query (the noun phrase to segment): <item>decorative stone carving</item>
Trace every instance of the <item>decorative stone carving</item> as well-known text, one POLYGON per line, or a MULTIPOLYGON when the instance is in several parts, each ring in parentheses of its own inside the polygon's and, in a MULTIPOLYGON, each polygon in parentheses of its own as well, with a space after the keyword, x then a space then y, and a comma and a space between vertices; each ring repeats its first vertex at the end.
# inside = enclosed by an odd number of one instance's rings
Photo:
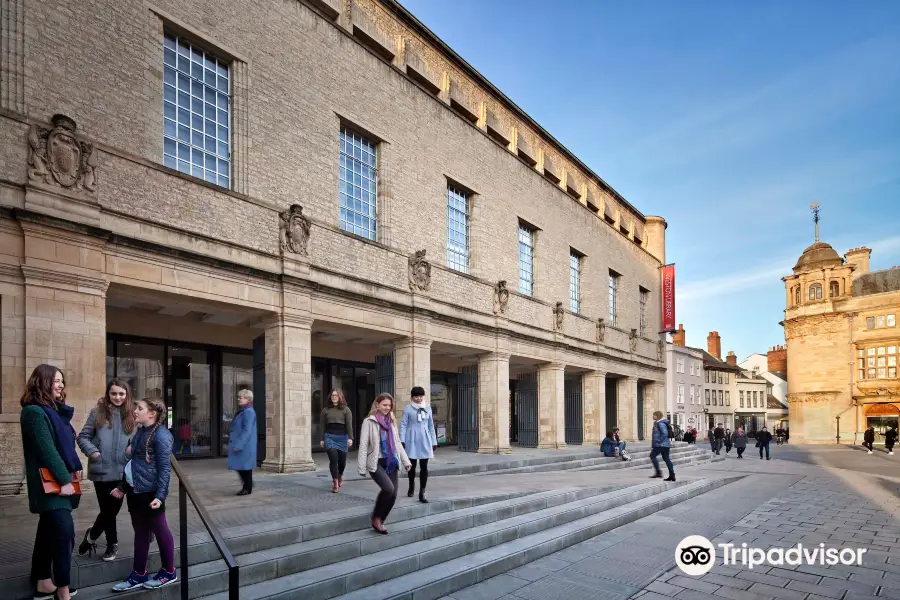
POLYGON ((559 332, 562 328, 564 316, 563 302, 557 302, 553 311, 553 329, 559 332))
POLYGON ((604 342, 605 334, 606 327, 604 318, 599 318, 597 324, 597 342, 600 343, 604 342))
POLYGON ((634 353, 637 348, 637 329, 632 327, 629 337, 629 346, 630 352, 634 353))
POLYGON ((423 249, 415 252, 413 256, 409 257, 409 286, 412 291, 426 291, 430 289, 431 281, 431 265, 426 259, 426 250, 423 249))
POLYGON ((504 280, 500 280, 495 286, 493 294, 493 311, 495 315, 505 314, 508 305, 509 297, 509 292, 507 288, 507 282, 504 280))
POLYGON ((659 340, 657 346, 657 360, 661 362, 663 360, 665 348, 665 344, 663 340, 659 340))
POLYGON ((280 245, 282 252, 291 252, 306 257, 308 256, 308 243, 310 235, 311 224, 308 218, 303 215, 303 207, 294 203, 287 211, 280 212, 280 220, 281 224, 280 233, 280 245))
POLYGON ((794 318, 784 322, 785 334, 786 340, 794 339, 810 335, 829 334, 833 334, 847 331, 847 321, 839 314, 829 314, 827 315, 813 315, 794 318))
POLYGON ((815 392, 793 393, 787 395, 788 402, 792 404, 803 403, 810 403, 829 402, 838 396, 841 393, 837 391, 824 391, 820 392, 815 392))
POLYGON ((53 127, 49 129, 32 124, 28 134, 29 149, 28 160, 28 182, 52 185, 75 191, 95 193, 96 187, 98 160, 94 145, 80 139, 76 132, 76 122, 65 115, 55 114, 51 120, 53 127))

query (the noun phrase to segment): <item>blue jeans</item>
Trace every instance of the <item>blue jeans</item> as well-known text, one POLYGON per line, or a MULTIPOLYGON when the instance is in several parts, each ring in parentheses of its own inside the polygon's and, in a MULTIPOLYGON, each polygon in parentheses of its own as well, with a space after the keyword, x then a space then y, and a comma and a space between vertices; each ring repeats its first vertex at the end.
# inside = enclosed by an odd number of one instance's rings
POLYGON ((763 449, 765 449, 765 453, 766 459, 770 459, 770 447, 769 443, 764 443, 766 444, 762 444, 759 448, 759 454, 761 459, 763 456, 763 449))
POLYGON ((653 447, 650 456, 656 474, 661 474, 659 463, 657 456, 661 454, 662 455, 668 469, 670 476, 674 477, 674 467, 669 456, 670 448, 666 447, 653 447))

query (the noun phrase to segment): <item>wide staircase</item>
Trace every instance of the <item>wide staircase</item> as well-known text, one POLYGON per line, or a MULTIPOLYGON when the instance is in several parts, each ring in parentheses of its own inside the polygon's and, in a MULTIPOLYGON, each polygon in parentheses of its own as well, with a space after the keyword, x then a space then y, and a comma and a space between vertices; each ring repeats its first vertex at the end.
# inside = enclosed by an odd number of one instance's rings
MULTIPOLYGON (((387 524, 390 535, 379 535, 371 529, 368 508, 358 508, 265 524, 222 530, 222 537, 239 564, 240 600, 271 598, 318 600, 337 598, 366 600, 410 598, 433 600, 523 565, 726 484, 740 477, 704 478, 670 483, 657 479, 626 484, 599 484, 589 489, 567 489, 459 500, 434 500, 429 504, 410 503, 396 506, 387 524)), ((213 600, 228 600, 228 572, 209 535, 192 535, 189 545, 189 597, 213 600)), ((84 600, 112 598, 111 586, 129 574, 130 557, 111 563, 100 563, 79 570, 78 597, 84 600)), ((147 593, 147 598, 180 599, 179 584, 147 593)))

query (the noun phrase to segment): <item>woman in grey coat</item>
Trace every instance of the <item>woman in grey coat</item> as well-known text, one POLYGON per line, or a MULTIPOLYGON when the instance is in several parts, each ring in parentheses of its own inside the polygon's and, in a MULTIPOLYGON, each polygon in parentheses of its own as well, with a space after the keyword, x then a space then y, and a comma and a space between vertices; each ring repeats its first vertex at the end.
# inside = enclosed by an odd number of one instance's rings
POLYGON ((732 435, 732 443, 736 449, 738 458, 742 458, 742 455, 747 445, 747 436, 742 428, 738 428, 732 435))
POLYGON ((96 540, 105 532, 107 546, 102 560, 109 562, 116 559, 118 546, 116 519, 123 500, 115 498, 112 493, 122 479, 125 465, 127 461, 126 450, 129 440, 135 429, 134 407, 130 389, 125 381, 114 378, 108 382, 105 394, 91 411, 77 439, 81 451, 89 458, 88 477, 94 484, 100 510, 93 526, 88 529, 78 548, 78 555, 93 554, 96 550, 96 540))

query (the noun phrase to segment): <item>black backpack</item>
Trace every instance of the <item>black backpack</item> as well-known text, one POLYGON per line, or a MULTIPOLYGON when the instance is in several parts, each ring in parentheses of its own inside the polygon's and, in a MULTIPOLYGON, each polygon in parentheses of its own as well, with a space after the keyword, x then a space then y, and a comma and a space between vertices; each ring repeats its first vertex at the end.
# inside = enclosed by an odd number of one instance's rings
MULTIPOLYGON (((669 423, 667 423, 667 436, 669 440, 675 439, 676 436, 674 430, 673 426, 669 423)), ((660 421, 657 422, 657 427, 659 427, 660 421)))

